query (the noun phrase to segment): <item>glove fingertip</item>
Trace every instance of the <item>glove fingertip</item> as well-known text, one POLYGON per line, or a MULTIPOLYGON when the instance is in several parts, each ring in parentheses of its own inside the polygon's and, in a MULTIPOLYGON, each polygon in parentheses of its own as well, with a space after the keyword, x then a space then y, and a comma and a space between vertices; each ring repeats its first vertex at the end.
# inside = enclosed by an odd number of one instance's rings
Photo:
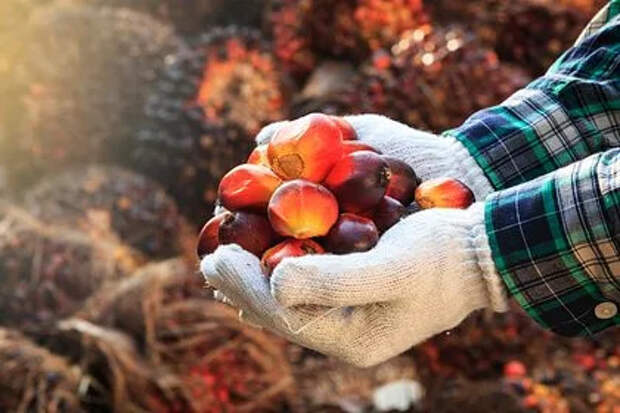
POLYGON ((272 123, 262 128, 259 132, 255 138, 256 145, 261 145, 269 143, 273 136, 284 124, 289 121, 281 121, 272 123))
POLYGON ((214 254, 210 254, 203 257, 200 262, 200 271, 205 278, 207 278, 212 275, 216 274, 217 270, 216 269, 214 260, 215 260, 214 254))

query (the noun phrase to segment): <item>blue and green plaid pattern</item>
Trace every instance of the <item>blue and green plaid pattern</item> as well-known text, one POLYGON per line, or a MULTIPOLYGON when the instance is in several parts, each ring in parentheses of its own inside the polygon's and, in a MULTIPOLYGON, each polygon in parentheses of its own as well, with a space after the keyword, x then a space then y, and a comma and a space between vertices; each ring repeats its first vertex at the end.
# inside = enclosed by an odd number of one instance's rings
POLYGON ((504 280, 509 293, 541 325, 563 335, 590 335, 610 326, 620 324, 620 314, 605 320, 598 319, 594 312, 596 305, 608 301, 620 303, 620 149, 612 149, 604 153, 595 155, 532 181, 492 194, 487 200, 486 219, 489 242, 497 269, 504 280))
POLYGON ((620 14, 620 4, 615 2, 608 6, 603 17, 608 22, 563 54, 544 76, 536 80, 498 106, 483 110, 473 115, 461 126, 445 133, 458 139, 475 158, 494 187, 499 190, 523 183, 589 156, 620 145, 620 14))
POLYGON ((541 77, 499 105, 474 114, 459 128, 446 132, 460 141, 474 157, 493 186, 499 190, 487 199, 485 217, 489 242, 497 269, 505 282, 508 291, 534 319, 543 326, 563 335, 590 335, 610 326, 620 324, 620 314, 602 320, 594 314, 597 304, 612 301, 620 307, 620 148, 620 72, 620 0, 614 0, 598 14, 575 44, 541 77))

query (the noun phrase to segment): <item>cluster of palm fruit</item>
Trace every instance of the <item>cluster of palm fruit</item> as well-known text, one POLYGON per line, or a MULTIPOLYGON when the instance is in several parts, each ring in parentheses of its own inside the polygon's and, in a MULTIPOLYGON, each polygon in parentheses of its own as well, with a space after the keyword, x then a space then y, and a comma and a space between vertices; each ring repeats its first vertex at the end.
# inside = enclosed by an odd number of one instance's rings
MULTIPOLYGON (((459 124, 473 111, 499 102, 543 69, 574 41, 579 30, 605 1, 599 0, 474 0, 465 2, 397 0, 1 0, 0 13, 0 313, 0 376, 0 410, 73 411, 76 403, 91 411, 133 410, 168 411, 291 410, 291 371, 280 340, 240 325, 234 312, 206 298, 201 279, 195 275, 195 225, 210 217, 217 195, 217 184, 228 170, 247 159, 259 129, 269 123, 318 111, 333 114, 380 112, 417 127, 439 131, 459 124)), ((472 353, 435 341, 419 351, 456 355, 457 360, 418 359, 420 365, 442 378, 443 369, 479 371, 490 366, 471 368, 472 353)), ((619 353, 597 347, 594 365, 616 366, 596 376, 596 406, 617 406, 617 386, 613 385, 619 353)), ((538 374, 524 391, 532 407, 541 410, 549 398, 538 374)), ((486 352, 496 338, 468 346, 475 352, 486 352)), ((577 350, 565 350, 587 364, 593 362, 577 350)), ((491 357, 496 365, 504 365, 504 353, 491 357)), ((494 323, 484 329, 502 334, 501 325, 494 323)), ((530 343, 543 343, 539 335, 525 335, 530 343)), ((480 340, 479 329, 471 329, 472 340, 480 340)), ((274 259, 291 251, 279 250, 274 259)), ((338 408, 324 405, 318 411, 338 408)))

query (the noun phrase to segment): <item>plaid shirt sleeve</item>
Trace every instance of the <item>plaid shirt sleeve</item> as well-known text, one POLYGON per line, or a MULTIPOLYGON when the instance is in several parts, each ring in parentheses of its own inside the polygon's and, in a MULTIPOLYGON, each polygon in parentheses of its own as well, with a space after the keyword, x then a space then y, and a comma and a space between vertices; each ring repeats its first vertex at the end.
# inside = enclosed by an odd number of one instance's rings
POLYGON ((584 37, 572 48, 563 54, 544 76, 534 81, 499 105, 475 113, 462 126, 444 133, 458 139, 474 157, 495 189, 502 189, 523 183, 604 150, 620 146, 620 0, 610 2, 597 16, 584 32, 584 37))
POLYGON ((561 56, 548 72, 498 106, 475 113, 459 128, 446 132, 460 141, 468 149, 497 191, 486 199, 485 220, 493 259, 510 295, 542 326, 566 336, 589 335, 620 323, 620 8, 620 0, 614 0, 596 16, 573 47, 561 56))
POLYGON ((510 295, 541 325, 563 335, 590 335, 610 326, 620 324, 620 147, 603 153, 597 154, 526 183, 492 194, 486 199, 485 217, 490 246, 497 269, 504 281, 510 295))

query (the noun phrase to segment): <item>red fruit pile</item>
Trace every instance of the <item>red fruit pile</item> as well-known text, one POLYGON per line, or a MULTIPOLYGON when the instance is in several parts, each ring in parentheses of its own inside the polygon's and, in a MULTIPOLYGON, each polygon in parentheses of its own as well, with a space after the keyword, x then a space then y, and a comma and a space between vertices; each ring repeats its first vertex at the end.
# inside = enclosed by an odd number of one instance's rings
POLYGON ((413 211, 430 208, 466 208, 475 200, 470 189, 458 180, 451 178, 441 178, 420 182, 413 169, 403 161, 385 156, 368 145, 358 141, 355 130, 345 119, 321 114, 311 114, 285 124, 274 136, 269 144, 257 147, 251 154, 246 164, 235 167, 222 178, 218 191, 220 203, 227 211, 217 215, 207 222, 200 233, 198 244, 198 256, 211 253, 220 245, 235 243, 259 257, 267 276, 283 258, 326 253, 342 254, 366 251, 376 246, 381 234, 398 222, 407 212, 407 206, 413 211))

